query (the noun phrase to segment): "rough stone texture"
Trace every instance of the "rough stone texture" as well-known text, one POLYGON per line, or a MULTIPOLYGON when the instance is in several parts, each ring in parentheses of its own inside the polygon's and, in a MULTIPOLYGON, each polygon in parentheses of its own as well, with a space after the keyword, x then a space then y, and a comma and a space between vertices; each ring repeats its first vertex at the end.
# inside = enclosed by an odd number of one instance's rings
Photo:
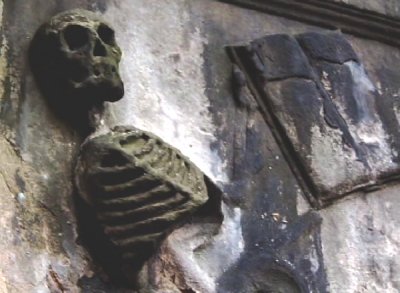
MULTIPOLYGON (((398 223, 398 209, 382 207, 381 197, 390 205, 396 206, 398 192, 395 187, 367 195, 368 203, 357 194, 318 212, 312 211, 265 122, 250 97, 245 81, 233 94, 231 83, 232 67, 224 46, 240 44, 271 34, 298 34, 323 29, 213 1, 179 0, 91 0, 87 1, 71 0, 5 0, 0 2, 2 21, 0 57, 0 78, 4 86, 0 87, 1 152, 0 203, 3 232, 0 238, 1 257, 0 274, 0 289, 6 292, 122 292, 107 281, 77 237, 72 184, 72 169, 82 138, 60 121, 48 107, 38 90, 27 64, 27 48, 36 29, 56 13, 68 9, 80 7, 96 11, 115 28, 117 40, 123 53, 121 70, 126 92, 124 99, 108 107, 107 114, 96 134, 100 134, 119 124, 131 125, 152 132, 178 149, 224 190, 223 223, 208 213, 194 219, 172 233, 142 271, 142 281, 159 292, 247 292, 243 285, 256 290, 267 290, 273 284, 294 290, 326 292, 328 282, 332 293, 361 287, 370 275, 375 287, 360 288, 361 292, 385 291, 384 286, 399 289, 398 274, 386 274, 388 265, 394 273, 400 264, 394 253, 390 260, 386 257, 398 250, 395 228, 390 223, 398 223), (383 218, 388 237, 381 237, 381 232, 367 234, 335 224, 346 218, 355 212, 359 213, 352 227, 366 215, 373 219, 372 230, 383 218), (336 246, 355 252, 346 259, 338 266, 336 246), (362 272, 356 263, 376 265, 364 267, 362 272)), ((377 106, 392 148, 399 150, 400 103, 397 98, 400 91, 400 53, 398 49, 372 41, 346 36, 381 97, 377 106)), ((317 150, 326 142, 316 139, 314 143, 317 150)), ((331 159, 333 165, 340 163, 331 159)))
MULTIPOLYGON (((1 271, 2 288, 11 292, 49 292, 66 291, 77 292, 81 286, 85 290, 110 290, 115 293, 115 288, 100 282, 93 274, 93 266, 88 265, 89 256, 77 240, 76 224, 73 199, 72 172, 78 149, 82 139, 54 115, 39 92, 26 63, 28 46, 36 29, 57 12, 78 7, 104 12, 106 8, 104 1, 37 1, 33 2, 17 1, 4 1, 2 62, 2 80, 4 84, 1 101, 2 155, 2 169, 7 176, 2 191, 5 214, 3 220, 8 234, 4 233, 2 238, 3 264, 1 271)), ((125 57, 123 64, 124 78, 129 84, 127 96, 129 103, 119 105, 120 111, 110 112, 110 119, 117 124, 133 124, 152 131, 168 138, 212 177, 222 180, 227 176, 221 171, 221 161, 209 146, 215 139, 213 134, 215 127, 208 109, 209 103, 204 91, 205 85, 202 69, 204 40, 198 31, 196 39, 192 34, 194 28, 189 26, 189 15, 184 1, 169 1, 164 3, 143 1, 138 1, 132 6, 130 1, 111 4, 105 19, 116 24, 117 38, 123 40, 125 57), (157 13, 165 18, 151 21, 157 13), (144 38, 135 40, 134 33, 144 38), (158 98, 161 106, 156 107, 158 98), (164 31, 163 35, 157 33, 164 31)))
POLYGON ((398 18, 399 16, 400 18, 400 3, 396 0, 385 0, 381 1, 373 0, 331 0, 329 1, 340 3, 342 3, 354 6, 359 8, 368 10, 380 13, 389 16, 398 18))
POLYGON ((113 258, 114 267, 105 269, 115 276, 117 269, 124 276, 118 276, 118 280, 123 280, 127 284, 132 284, 136 281, 135 270, 139 271, 144 262, 156 252, 161 242, 172 230, 197 211, 208 201, 208 192, 206 187, 204 175, 186 158, 178 151, 151 134, 133 128, 131 129, 116 129, 106 134, 89 139, 82 145, 76 169, 76 179, 78 191, 82 197, 92 208, 96 216, 92 221, 98 221, 99 228, 106 239, 102 242, 100 238, 95 240, 91 232, 94 228, 88 223, 83 223, 87 218, 82 214, 82 224, 88 228, 81 230, 82 236, 92 243, 93 249, 100 250, 100 246, 106 246, 101 252, 104 266, 113 258), (105 244, 109 241, 110 245, 105 244))
POLYGON ((394 293, 400 291, 400 265, 399 261, 400 247, 400 220, 398 214, 400 202, 398 198, 400 191, 398 187, 394 186, 381 191, 365 194, 356 194, 352 197, 322 211, 321 213, 324 223, 322 230, 322 243, 330 284, 330 292, 383 292, 394 293))
MULTIPOLYGON (((229 48, 233 61, 239 64, 246 73, 248 81, 252 86, 265 115, 275 129, 280 145, 291 159, 304 185, 315 198, 318 205, 361 188, 366 188, 397 176, 399 172, 397 161, 397 149, 391 145, 388 139, 390 132, 386 133, 384 129, 391 129, 392 123, 383 124, 377 104, 380 99, 379 93, 369 78, 352 47, 340 33, 313 33, 299 34, 296 38, 281 34, 268 36, 252 41, 249 45, 229 48)), ((393 111, 392 107, 387 107, 385 111, 393 111)))

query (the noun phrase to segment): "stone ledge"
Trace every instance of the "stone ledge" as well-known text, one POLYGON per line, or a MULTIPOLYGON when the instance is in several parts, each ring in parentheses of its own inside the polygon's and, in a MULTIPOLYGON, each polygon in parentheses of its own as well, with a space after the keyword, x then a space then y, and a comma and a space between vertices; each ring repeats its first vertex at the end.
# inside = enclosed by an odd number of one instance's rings
POLYGON ((244 8, 251 9, 275 15, 281 16, 310 24, 319 26, 330 29, 338 29, 345 33, 351 34, 356 36, 374 40, 400 48, 400 19, 388 16, 380 13, 362 9, 346 4, 329 2, 318 0, 304 0, 300 1, 294 0, 270 0, 266 1, 260 0, 219 0, 219 1, 239 6, 244 8))

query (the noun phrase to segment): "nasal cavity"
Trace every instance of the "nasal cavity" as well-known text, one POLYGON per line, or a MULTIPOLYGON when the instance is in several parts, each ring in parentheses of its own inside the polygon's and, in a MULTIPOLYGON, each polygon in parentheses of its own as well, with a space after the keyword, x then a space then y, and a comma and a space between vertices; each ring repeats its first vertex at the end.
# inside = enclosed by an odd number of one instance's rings
POLYGON ((104 46, 101 42, 100 40, 97 40, 95 44, 95 45, 93 53, 94 56, 104 57, 107 56, 107 52, 105 47, 104 46))

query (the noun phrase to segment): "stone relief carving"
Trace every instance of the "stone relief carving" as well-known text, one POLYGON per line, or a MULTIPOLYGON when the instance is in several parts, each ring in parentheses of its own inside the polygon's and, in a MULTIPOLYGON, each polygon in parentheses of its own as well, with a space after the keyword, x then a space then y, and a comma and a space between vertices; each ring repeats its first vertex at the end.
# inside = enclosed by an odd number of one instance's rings
POLYGON ((119 74, 119 64, 121 57, 121 51, 116 42, 114 30, 92 12, 78 9, 57 14, 48 22, 42 25, 35 35, 30 48, 30 64, 38 85, 52 107, 61 116, 73 124, 77 128, 85 127, 91 120, 87 113, 95 108, 101 108, 104 101, 114 102, 122 98, 124 94, 124 86, 119 74))
POLYGON ((200 215, 207 206, 215 213, 216 198, 209 199, 209 191, 215 189, 203 173, 177 150, 154 135, 131 127, 117 127, 104 134, 98 135, 96 131, 97 123, 101 116, 104 102, 116 102, 124 96, 124 86, 119 74, 118 68, 121 57, 121 51, 116 42, 113 29, 93 13, 79 9, 58 14, 39 28, 31 44, 30 51, 30 64, 40 89, 54 111, 87 137, 81 148, 75 172, 76 189, 82 201, 78 202, 77 210, 81 212, 80 220, 83 232, 91 235, 81 235, 80 239, 89 239, 87 245, 92 247, 92 256, 101 258, 100 262, 111 279, 120 286, 137 287, 138 283, 137 275, 145 262, 156 252, 164 238, 180 223, 198 211, 200 215))
POLYGON ((80 194, 90 206, 94 208, 98 220, 122 264, 139 270, 142 264, 155 252, 166 235, 179 223, 190 215, 207 202, 208 196, 204 176, 198 168, 191 163, 177 150, 162 141, 152 134, 135 129, 118 128, 110 132, 87 141, 82 147, 76 170, 76 176, 77 186, 80 194))
POLYGON ((373 84, 354 50, 343 34, 336 32, 323 33, 311 32, 293 36, 285 34, 270 35, 253 41, 246 45, 232 47, 228 49, 234 61, 245 74, 266 120, 272 125, 277 139, 300 183, 314 206, 321 207, 356 190, 376 188, 385 182, 392 180, 398 176, 399 167, 396 156, 397 151, 393 149, 385 131, 390 126, 383 124, 384 118, 380 113, 376 102, 380 97, 379 92, 373 84), (330 166, 337 166, 334 171, 330 166))
MULTIPOLYGON (((291 178, 291 175, 283 176, 279 173, 277 174, 277 167, 276 169, 277 164, 274 165, 273 162, 277 161, 285 161, 280 158, 284 157, 279 153, 277 155, 271 151, 272 154, 269 157, 264 155, 264 156, 259 155, 259 156, 254 155, 254 159, 252 160, 248 158, 250 153, 257 154, 258 149, 265 149, 267 148, 275 150, 276 149, 271 148, 271 142, 274 139, 270 136, 266 137, 270 139, 266 139, 268 142, 264 144, 258 143, 257 139, 265 132, 267 132, 266 127, 262 122, 257 122, 260 124, 259 128, 254 127, 255 123, 253 117, 254 119, 255 114, 251 113, 246 113, 241 116, 248 115, 249 118, 245 117, 244 119, 247 119, 251 122, 249 122, 241 128, 245 130, 241 132, 237 131, 235 132, 239 134, 234 138, 242 136, 245 137, 237 144, 241 149, 237 148, 237 153, 240 153, 244 159, 239 158, 237 161, 239 162, 235 169, 236 170, 240 170, 236 172, 236 178, 243 178, 243 182, 250 181, 247 179, 251 178, 252 181, 255 176, 255 173, 250 173, 254 169, 254 166, 260 168, 256 171, 263 175, 265 170, 261 169, 264 163, 266 165, 266 169, 271 168, 267 176, 258 176, 260 177, 259 182, 265 182, 264 186, 262 183, 258 183, 258 189, 254 188, 249 192, 241 192, 246 199, 250 195, 255 194, 259 194, 258 197, 251 198, 251 200, 242 201, 249 206, 248 211, 249 209, 248 215, 244 212, 238 217, 242 219, 243 230, 243 234, 245 238, 245 242, 243 246, 245 247, 246 251, 250 251, 254 256, 254 260, 249 257, 250 253, 243 255, 242 260, 248 260, 248 263, 254 264, 252 268, 256 268, 252 271, 249 267, 245 265, 239 268, 235 271, 230 271, 232 270, 227 271, 226 275, 231 277, 227 283, 228 288, 232 288, 231 292, 232 291, 238 292, 237 284, 243 284, 242 288, 244 291, 254 287, 254 292, 269 291, 276 291, 277 283, 272 284, 276 287, 270 287, 269 284, 264 285, 264 283, 274 279, 267 274, 274 276, 278 275, 274 271, 270 272, 265 272, 264 268, 266 262, 272 260, 265 260, 260 257, 260 255, 264 255, 269 253, 271 251, 274 259, 278 254, 278 258, 279 258, 287 262, 289 268, 294 268, 294 276, 300 272, 305 274, 301 276, 309 283, 315 280, 322 280, 315 272, 316 267, 318 270, 318 265, 322 266, 322 262, 320 258, 315 257, 315 255, 319 256, 318 254, 318 250, 309 250, 310 251, 309 255, 305 254, 305 258, 301 253, 307 252, 310 246, 309 247, 309 243, 304 244, 305 242, 303 239, 291 242, 290 241, 296 238, 291 233, 293 231, 299 231, 298 227, 302 227, 306 221, 302 218, 298 218, 299 225, 293 225, 294 220, 288 216, 289 212, 285 209, 287 205, 288 206, 295 210, 296 208, 292 201, 290 201, 290 195, 293 199, 296 195, 296 191, 291 191, 293 192, 288 191, 287 186, 290 186, 290 184, 287 184, 287 178, 291 178), (248 171, 251 175, 253 177, 249 177, 247 173, 243 172, 238 172, 242 169, 239 163, 243 163, 248 163, 248 171), (282 188, 277 182, 275 186, 273 180, 269 179, 272 177, 278 178, 275 180, 283 179, 282 188), (255 279, 260 285, 250 287, 254 284, 248 281, 255 279), (286 238, 291 240, 287 242, 286 248, 281 248, 283 247, 282 243, 286 238), (277 228, 275 231, 275 227, 282 227, 284 226, 288 226, 288 229, 283 229, 280 232, 277 228), (273 158, 266 162, 262 162, 258 165, 253 162, 257 161, 268 160, 269 158, 273 158), (261 239, 264 242, 260 242, 261 237, 258 237, 258 235, 265 235, 264 239, 261 239), (238 278, 237 283, 235 283, 231 280, 238 278), (277 206, 280 203, 284 203, 283 207, 277 206), (246 275, 247 279, 240 277, 246 275), (254 278, 255 273, 259 278, 254 278), (247 275, 242 272, 249 272, 247 275), (313 266, 308 266, 310 262, 313 266), (298 250, 295 252, 293 247, 298 250), (278 235, 282 237, 276 237, 275 235, 278 235), (241 143, 242 140, 246 143, 241 143), (252 222, 249 221, 254 219, 254 221, 252 222), (278 197, 278 191, 279 193, 279 200, 278 197), (247 125, 251 123, 253 125, 247 125), (298 249, 299 245, 301 249, 298 249), (303 265, 299 265, 300 262, 303 265), (317 266, 314 266, 316 262, 317 266), (247 216, 247 221, 245 220, 247 216), (252 230, 249 232, 250 228, 252 230), (275 255, 272 253, 277 253, 275 255), (286 196, 287 193, 289 196, 286 196), (300 245, 297 243, 301 243, 300 245), (255 220, 258 219, 258 221, 255 220), (262 261, 259 260, 262 259, 262 261), (312 273, 309 272, 312 271, 312 273)), ((342 276, 345 277, 345 275, 353 276, 351 271, 347 270, 346 265, 341 266, 341 263, 344 258, 345 261, 345 257, 352 253, 361 259, 361 263, 368 259, 369 256, 371 256, 372 262, 374 265, 376 262, 376 258, 375 260, 376 255, 371 255, 370 252, 371 249, 367 249, 366 248, 367 252, 363 254, 354 253, 354 251, 347 249, 349 247, 354 248, 352 247, 360 248, 359 247, 364 248, 363 244, 359 240, 363 240, 367 234, 366 241, 370 242, 374 235, 373 229, 376 229, 378 236, 383 236, 378 232, 379 228, 375 225, 370 223, 374 221, 374 219, 379 221, 381 218, 375 216, 381 213, 389 214, 389 211, 380 204, 382 200, 386 202, 387 198, 385 194, 383 199, 381 194, 378 194, 379 198, 374 205, 370 202, 373 200, 366 197, 360 200, 367 202, 365 205, 366 209, 367 209, 371 208, 371 212, 366 214, 365 218, 368 218, 368 224, 365 228, 357 229, 361 231, 357 234, 351 233, 345 234, 345 235, 341 242, 348 245, 343 245, 342 252, 345 252, 346 248, 348 251, 348 253, 344 254, 344 257, 338 259, 338 266, 333 266, 328 262, 329 260, 328 256, 324 256, 324 260, 325 258, 327 263, 327 268, 332 268, 338 272, 337 268, 343 270, 342 276), (374 210, 370 207, 376 207, 374 210), (354 243, 358 245, 353 246, 354 243), (368 226, 368 231, 366 228, 368 226), (352 236, 354 239, 352 240, 352 236), (368 203, 367 201, 368 198, 368 203)), ((249 21, 250 22, 245 21, 243 22, 247 24, 244 27, 250 26, 254 29, 251 30, 252 34, 251 35, 257 34, 259 32, 264 30, 267 31, 276 30, 276 28, 280 29, 282 22, 289 28, 286 30, 291 32, 298 31, 303 31, 304 27, 300 24, 292 23, 288 23, 284 20, 280 19, 276 21, 279 25, 275 24, 268 26, 263 26, 263 23, 273 22, 273 17, 268 15, 264 18, 254 17, 259 20, 255 22, 249 21), (268 18, 267 22, 263 21, 268 18), (256 31, 253 30, 256 28, 256 31)), ((360 211, 355 218, 363 220, 364 215, 362 214, 363 209, 358 204, 357 206, 357 201, 350 200, 348 204, 346 204, 349 210, 343 210, 343 206, 339 203, 338 207, 336 209, 336 214, 332 210, 331 217, 331 221, 333 224, 327 226, 332 227, 338 227, 345 226, 344 230, 349 227, 354 227, 350 224, 344 220, 337 224, 337 219, 347 218, 342 215, 348 216, 347 215, 354 219, 354 213, 351 212, 355 208, 360 211), (352 209, 353 202, 355 204, 352 209)), ((204 29, 204 33, 207 39, 211 39, 206 33, 212 36, 226 35, 227 31, 229 34, 229 30, 232 26, 227 20, 229 19, 224 18, 224 25, 225 21, 229 24, 222 28, 222 24, 215 20, 216 25, 208 27, 204 29), (217 34, 214 35, 215 26, 220 26, 217 34)), ((248 31, 239 29, 239 26, 235 26, 237 29, 234 34, 229 35, 228 41, 222 37, 218 39, 219 42, 224 44, 228 43, 236 43, 237 39, 243 38, 246 33, 248 37, 248 31), (232 37, 235 40, 232 42, 232 37)), ((324 76, 327 74, 322 74, 326 72, 326 71, 321 70, 321 76, 324 82, 327 87, 328 92, 330 88, 334 92, 340 89, 338 85, 334 85, 335 79, 335 74, 328 74, 328 76, 324 76), (329 86, 329 81, 332 80, 333 82, 331 86, 329 86)), ((241 93, 237 95, 239 103, 245 107, 249 109, 248 104, 244 103, 245 99, 245 95, 247 90, 243 85, 244 83, 242 79, 238 78, 238 84, 241 89, 237 91, 241 93), (245 88, 245 90, 242 89, 245 88)), ((122 5, 117 7, 120 11, 113 10, 110 14, 116 14, 112 17, 120 18, 118 17, 124 17, 128 15, 127 19, 133 19, 137 17, 129 17, 132 15, 131 11, 125 11, 125 7, 122 5)), ((332 252, 333 252, 331 257, 334 258, 336 257, 335 244, 339 243, 339 238, 336 242, 335 236, 339 237, 338 231, 333 229, 334 230, 329 231, 329 234, 333 235, 332 239, 328 239, 328 242, 325 238, 323 244, 327 244, 326 242, 334 243, 330 244, 333 248, 332 252)), ((379 70, 382 75, 388 74, 388 77, 380 78, 384 81, 387 81, 388 85, 394 87, 389 89, 389 93, 392 89, 395 94, 397 92, 397 88, 392 86, 396 79, 399 79, 395 77, 393 82, 392 80, 388 81, 389 77, 393 77, 384 70, 379 70)), ((337 278, 342 275, 337 275, 333 279, 330 276, 330 280, 333 284, 337 280, 343 280, 343 282, 338 282, 345 284, 341 287, 345 289, 347 284, 348 286, 348 281, 347 283, 345 278, 337 278)), ((382 58, 375 58, 378 56, 382 56, 386 52, 387 48, 383 48, 381 53, 375 54, 377 55, 373 54, 367 59, 371 59, 378 60, 382 58)), ((6 16, 8 15, 8 19, 15 17, 15 13, 19 13, 19 11, 12 6, 14 14, 8 13, 11 10, 5 11, 4 15, 6 16)), ((214 57, 215 60, 217 58, 213 56, 215 55, 220 56, 215 54, 212 48, 210 48, 211 53, 204 55, 204 59, 208 58, 212 61, 207 65, 211 64, 213 59, 209 57, 214 57)), ((123 22, 122 20, 121 26, 129 27, 130 26, 134 27, 136 24, 128 21, 123 22)), ((310 238, 309 236, 310 232, 302 230, 301 232, 298 232, 298 235, 304 235, 304 238, 310 238)), ((289 282, 283 283, 284 288, 288 287, 287 283, 291 284, 291 281, 298 282, 298 279, 289 277, 289 282)), ((375 44, 371 44, 371 51, 373 50, 380 51, 381 48, 375 44)), ((219 72, 213 74, 209 73, 210 79, 217 79, 218 75, 216 75, 221 73, 219 72)), ((394 63, 396 63, 397 59, 392 57, 398 52, 393 53, 395 54, 387 54, 394 63)), ((160 38, 154 44, 164 44, 164 39, 160 38)), ((210 89, 219 89, 220 83, 214 83, 218 86, 213 87, 209 85, 210 89)), ((304 292, 312 291, 319 292, 324 292, 324 290, 319 291, 317 288, 315 291, 313 286, 313 290, 305 290, 304 292)), ((285 276, 284 278, 281 273, 277 278, 279 280, 285 280, 285 276)), ((362 54, 366 54, 370 51, 367 50, 363 51, 361 50, 361 55, 364 59, 365 56, 362 56, 362 54)), ((355 226, 358 228, 357 225, 363 226, 363 224, 357 220, 355 226)), ((387 65, 389 61, 382 60, 383 66, 387 65)), ((384 244, 380 243, 379 248, 385 249, 384 244)), ((387 90, 386 88, 387 84, 382 84, 382 89, 387 90)), ((342 83, 343 88, 348 86, 347 82, 342 83)), ((237 123, 237 113, 234 118, 230 120, 235 120, 235 123, 237 123)), ((337 68, 344 67, 344 64, 338 64, 337 68)), ((350 267, 357 262, 351 262, 347 267, 350 267)), ((359 62, 356 59, 349 62, 349 64, 355 62, 359 62)), ((184 27, 188 27, 192 28, 194 26, 185 25, 181 25, 184 27)), ((209 18, 205 18, 207 24, 210 23, 209 18)), ((218 43, 215 47, 220 51, 220 47, 218 43)), ((380 63, 375 61, 370 63, 375 65, 380 63)), ((361 42, 357 44, 359 45, 361 44, 364 45, 369 43, 361 42)), ((214 65, 217 69, 220 64, 219 63, 214 65)), ((53 191, 58 189, 53 189, 49 191, 50 195, 53 191)), ((282 80, 275 80, 276 83, 282 82, 282 80)), ((324 218, 324 222, 326 223, 326 220, 330 221, 329 217, 328 219, 324 218)), ((314 57, 310 59, 311 53, 308 57, 309 60, 314 59, 314 57)), ((191 6, 190 14, 194 10, 191 6)), ((347 145, 343 145, 344 149, 348 147, 347 145)), ((392 191, 388 191, 391 192, 396 193, 396 189, 392 191)), ((372 248, 376 248, 378 246, 375 244, 372 248)), ((369 64, 369 69, 371 69, 372 64, 369 64)), ((224 293, 224 288, 219 292, 224 293)), ((243 15, 244 20, 246 17, 248 15, 243 15)), ((193 36, 190 34, 187 35, 191 38, 193 36)), ((75 267, 70 266, 73 268, 70 270, 75 270, 75 267)), ((234 110, 238 112, 243 109, 234 110)), ((328 155, 327 160, 332 157, 328 155)), ((214 38, 213 45, 217 38, 214 38)), ((239 14, 234 14, 234 18, 239 14)), ((125 41, 130 41, 127 37, 125 41)), ((275 96, 276 97, 280 96, 277 93, 275 96)), ((96 208, 94 208, 95 212, 98 212, 96 208)), ((320 241, 317 237, 315 241, 320 241)), ((323 63, 323 61, 318 61, 315 63, 319 62, 323 63)), ((293 76, 289 78, 298 78, 293 76)), ((250 184, 255 185, 253 181, 250 184)), ((389 221, 389 218, 383 218, 389 221)), ((324 250, 324 254, 328 254, 330 252, 326 253, 324 250)), ((362 282, 357 282, 358 284, 362 284, 362 282)), ((68 283, 67 286, 63 286, 68 289, 68 283)), ((166 99, 166 101, 171 102, 170 100, 166 99)), ((390 237, 389 233, 386 238, 390 237)), ((169 17, 167 21, 171 21, 169 17)), ((335 73, 335 69, 331 72, 335 73)), ((302 123, 294 123, 300 125, 302 123)), ((61 190, 62 186, 57 190, 61 190)), ((292 287, 296 287, 295 283, 292 287)), ((320 45, 322 43, 318 42, 320 43, 316 45, 320 45)), ((236 191, 238 189, 235 185, 236 191)), ((287 270, 291 273, 293 271, 287 270)), ((298 288, 302 286, 297 285, 298 288)), ((166 63, 162 63, 163 66, 166 63)), ((339 97, 340 99, 340 95, 336 95, 339 97)), ((229 115, 228 118, 232 118, 229 115)), ((242 211, 245 211, 244 207, 242 211)), ((391 213, 395 215, 397 213, 391 213)), ((393 246, 389 246, 390 249, 393 246)), ((388 268, 392 270, 392 267, 388 268)), ((287 292, 288 288, 287 290, 282 292, 287 292)), ((284 97, 282 94, 283 99, 284 101, 284 97)), ((70 280, 75 281, 76 279, 70 280)), ((227 7, 222 7, 225 9, 227 7)), ((19 15, 24 15, 23 13, 19 15)), ((12 29, 8 31, 13 31, 12 29)), ((133 58, 135 55, 133 53, 133 58)), ((335 63, 334 61, 330 63, 335 63)), ((347 81, 351 80, 349 78, 347 81)), ((25 96, 22 95, 21 98, 25 96)), ((255 181, 257 182, 257 177, 255 181)), ((391 202, 388 202, 388 206, 389 204, 391 202)), ((378 264, 380 263, 378 259, 378 264)), ((280 272, 282 271, 278 270, 280 274, 280 272)), ((198 24, 195 21, 194 23, 198 24)), ((149 48, 152 45, 150 44, 149 48)), ((222 64, 225 66, 225 63, 222 64)), ((46 123, 46 120, 43 121, 46 123)), ((303 210, 300 212, 303 213, 303 210)), ((195 252, 198 254, 198 251, 195 252)), ((63 287, 60 289, 63 290, 63 287)), ((170 38, 174 40, 174 38, 170 38)), ((126 53, 125 51, 124 49, 124 53, 126 53)), ((268 86, 270 86, 272 82, 268 86)), ((383 100, 382 102, 381 104, 383 104, 383 100)), ((310 113, 313 111, 309 111, 310 113)), ((29 87, 28 92, 29 94, 29 87)), ((217 137, 221 138, 220 136, 217 137)), ((376 277, 379 278, 380 276, 376 277)), ((91 290, 87 291, 90 292, 91 290)), ((252 17, 252 15, 249 16, 252 17)), ((146 29, 147 32, 147 26, 146 29)), ((62 173, 65 174, 65 172, 62 173)), ((223 14, 223 9, 222 12, 223 14)), ((151 59, 153 58, 148 58, 151 59)), ((395 67, 394 70, 395 72, 395 67)), ((228 96, 230 95, 225 95, 228 96)), ((280 99, 275 99, 278 100, 280 99)), ((247 111, 250 112, 252 111, 247 111)), ((254 111, 257 112, 259 111, 254 111)), ((238 121, 241 122, 243 121, 238 121)), ((376 241, 371 241, 374 242, 376 241)), ((387 282, 382 282, 385 283, 387 282)))
MULTIPOLYGON (((204 207, 213 196, 202 172, 178 151, 154 135, 132 127, 118 127, 104 134, 94 134, 87 138, 81 147, 75 172, 76 188, 84 206, 78 208, 85 228, 81 230, 94 248, 93 256, 103 258, 100 262, 113 280, 120 285, 135 287, 138 283, 137 274, 148 259, 156 253, 165 237, 175 228, 204 207)), ((340 34, 324 34, 310 33, 294 37, 286 35, 273 35, 252 42, 247 46, 233 47, 229 49, 234 61, 234 88, 238 104, 248 110, 248 116, 260 109, 273 112, 267 119, 271 125, 278 125, 277 141, 290 148, 289 152, 307 173, 318 174, 313 165, 303 158, 309 150, 311 128, 315 126, 325 131, 330 128, 339 129, 347 146, 354 149, 359 161, 364 162, 367 158, 368 147, 358 142, 358 137, 352 133, 331 96, 335 95, 331 85, 335 84, 331 76, 343 74, 351 75, 355 69, 360 69, 359 60, 351 47, 340 34), (291 130, 291 120, 303 121, 295 125, 295 132, 291 130), (252 93, 249 85, 259 93, 252 93), (261 100, 254 101, 252 95, 261 100), (327 44, 324 48, 318 44, 327 44)), ((57 15, 39 29, 30 47, 30 62, 38 84, 44 95, 57 114, 69 121, 76 129, 85 128, 85 136, 96 128, 97 119, 102 114, 103 102, 116 102, 124 96, 124 87, 118 71, 121 54, 112 28, 93 13, 81 10, 72 10, 57 15)), ((276 268, 267 274, 273 281, 269 283, 258 282, 254 285, 243 285, 248 289, 259 291, 281 288, 286 292, 301 292, 304 285, 282 266, 276 264, 276 268)), ((311 216, 311 220, 302 219, 301 224, 305 229, 295 229, 301 231, 313 228, 313 223, 319 222, 311 216)), ((357 113, 370 113, 373 106, 373 93, 367 103, 357 103, 366 106, 357 113)), ((307 182, 317 189, 316 198, 324 193, 325 186, 316 182, 307 182)), ((360 122, 379 121, 377 117, 370 115, 366 121, 365 115, 360 118, 360 122)), ((349 91, 343 92, 354 99, 358 98, 357 93, 349 91)), ((286 242, 291 244, 291 232, 285 232, 286 242)), ((280 248, 273 248, 270 255, 275 255, 280 248)), ((341 194, 341 190, 332 191, 341 194)))

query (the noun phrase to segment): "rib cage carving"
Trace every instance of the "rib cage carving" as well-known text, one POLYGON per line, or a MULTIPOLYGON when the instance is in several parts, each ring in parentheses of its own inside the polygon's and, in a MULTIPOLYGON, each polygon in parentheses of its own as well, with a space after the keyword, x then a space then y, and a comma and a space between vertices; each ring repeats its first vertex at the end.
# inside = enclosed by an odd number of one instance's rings
POLYGON ((76 170, 76 179, 77 187, 81 197, 95 209, 98 222, 102 227, 105 234, 118 251, 122 261, 130 263, 142 263, 157 249, 158 245, 173 227, 195 211, 207 201, 208 197, 203 173, 178 151, 153 135, 136 129, 132 130, 116 129, 109 133, 87 140, 82 146, 76 170))

